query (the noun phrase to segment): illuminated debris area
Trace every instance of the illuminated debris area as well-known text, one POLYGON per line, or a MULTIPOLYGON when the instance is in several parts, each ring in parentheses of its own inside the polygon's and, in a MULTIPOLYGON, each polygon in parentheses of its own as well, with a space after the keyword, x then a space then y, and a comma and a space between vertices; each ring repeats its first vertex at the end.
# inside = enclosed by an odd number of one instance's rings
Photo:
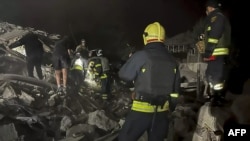
MULTIPOLYGON (((66 141, 115 141, 126 116, 130 109, 131 103, 131 85, 121 81, 117 76, 117 68, 111 70, 112 85, 112 98, 110 102, 105 102, 101 99, 99 83, 95 81, 92 77, 88 75, 83 85, 77 90, 73 79, 69 76, 68 94, 59 96, 56 92, 57 87, 55 82, 53 66, 51 64, 51 56, 55 40, 61 35, 55 34, 51 34, 31 28, 25 28, 7 23, 0 23, 0 57, 1 61, 0 66, 0 140, 6 141, 13 140, 19 140, 32 141, 36 140, 45 141, 51 141, 55 140, 66 141), (8 45, 20 39, 27 31, 31 31, 37 34, 44 43, 45 55, 45 59, 42 66, 44 76, 43 80, 27 77, 25 55, 23 47, 21 46, 12 50, 8 49, 8 45)), ((222 127, 232 115, 230 107, 232 103, 228 103, 222 107, 211 107, 209 102, 206 103, 196 100, 197 67, 200 65, 200 78, 203 82, 206 65, 202 63, 197 64, 197 59, 196 52, 191 50, 183 54, 184 49, 181 48, 174 52, 180 63, 180 71, 183 79, 181 85, 183 92, 179 99, 179 103, 176 109, 170 116, 171 121, 169 130, 168 141, 183 140, 192 141, 197 141, 206 135, 210 139, 218 138, 221 135, 222 127)), ((237 112, 239 108, 236 103, 233 107, 233 111, 239 121, 248 121, 237 112)), ((146 141, 146 132, 138 141, 146 141)), ((114 65, 121 66, 116 64, 111 64, 114 65)))

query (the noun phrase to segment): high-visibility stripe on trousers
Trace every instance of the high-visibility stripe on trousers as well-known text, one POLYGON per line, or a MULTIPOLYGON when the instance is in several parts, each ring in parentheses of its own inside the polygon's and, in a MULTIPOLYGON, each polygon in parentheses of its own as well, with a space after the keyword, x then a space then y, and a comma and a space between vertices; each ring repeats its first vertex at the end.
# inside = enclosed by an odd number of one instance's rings
POLYGON ((108 98, 108 94, 102 94, 102 98, 103 100, 107 100, 108 98))
MULTIPOLYGON (((149 104, 151 103, 145 102, 134 100, 132 106, 132 110, 140 112, 150 113, 154 113, 155 111, 156 106, 154 105, 149 104)), ((168 111, 169 109, 169 103, 167 100, 163 106, 157 106, 157 112, 159 112, 168 111)))

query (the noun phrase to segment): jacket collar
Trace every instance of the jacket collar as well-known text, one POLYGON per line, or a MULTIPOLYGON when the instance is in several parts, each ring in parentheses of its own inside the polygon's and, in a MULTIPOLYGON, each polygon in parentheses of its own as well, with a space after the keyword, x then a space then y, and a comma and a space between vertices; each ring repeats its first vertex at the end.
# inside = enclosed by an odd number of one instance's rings
POLYGON ((149 43, 143 48, 146 49, 166 49, 164 44, 160 42, 152 42, 154 43, 149 43))

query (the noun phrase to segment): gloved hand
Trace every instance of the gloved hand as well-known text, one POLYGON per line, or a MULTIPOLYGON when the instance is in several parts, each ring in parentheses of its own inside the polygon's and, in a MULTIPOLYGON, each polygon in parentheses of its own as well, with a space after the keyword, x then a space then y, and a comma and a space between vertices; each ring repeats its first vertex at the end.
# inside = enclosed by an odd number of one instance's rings
POLYGON ((214 61, 216 59, 215 56, 211 56, 207 58, 203 58, 203 61, 214 61))
POLYGON ((200 53, 204 53, 205 51, 205 42, 203 41, 199 41, 195 44, 199 52, 200 53))

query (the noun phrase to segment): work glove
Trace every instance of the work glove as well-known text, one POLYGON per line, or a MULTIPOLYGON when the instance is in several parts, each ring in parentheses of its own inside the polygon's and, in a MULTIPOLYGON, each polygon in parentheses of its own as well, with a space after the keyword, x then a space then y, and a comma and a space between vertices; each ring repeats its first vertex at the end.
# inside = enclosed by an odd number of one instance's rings
POLYGON ((199 41, 195 44, 197 48, 197 49, 199 52, 200 53, 204 53, 205 51, 205 42, 203 41, 199 41))
POLYGON ((207 58, 203 58, 203 61, 212 61, 216 60, 216 57, 215 56, 211 56, 207 58))

